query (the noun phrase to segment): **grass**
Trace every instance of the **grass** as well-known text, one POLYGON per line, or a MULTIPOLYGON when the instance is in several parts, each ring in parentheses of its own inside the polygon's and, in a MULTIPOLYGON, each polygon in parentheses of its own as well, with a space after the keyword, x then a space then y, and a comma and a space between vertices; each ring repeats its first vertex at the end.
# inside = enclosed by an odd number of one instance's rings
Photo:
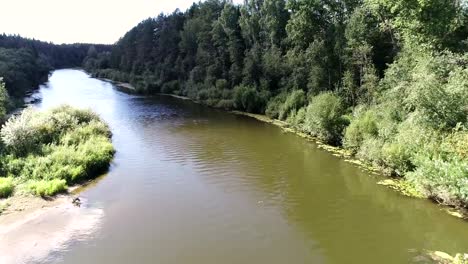
POLYGON ((12 195, 14 190, 14 186, 13 179, 11 178, 0 178, 0 198, 6 198, 12 195))
POLYGON ((5 192, 0 191, 0 197, 11 195, 15 185, 37 196, 50 196, 66 191, 67 185, 71 185, 85 180, 94 178, 106 171, 113 157, 114 149, 111 143, 111 133, 107 125, 92 111, 73 108, 69 106, 61 106, 50 110, 42 112, 31 109, 24 110, 20 115, 10 118, 2 128, 0 132, 2 146, 0 154, 0 175, 7 176, 9 180, 0 180, 0 188, 5 181, 5 192))
POLYGON ((27 187, 32 194, 43 197, 46 196, 51 196, 55 195, 59 193, 65 192, 67 188, 66 181, 62 179, 55 179, 51 180, 34 180, 28 183, 27 187))

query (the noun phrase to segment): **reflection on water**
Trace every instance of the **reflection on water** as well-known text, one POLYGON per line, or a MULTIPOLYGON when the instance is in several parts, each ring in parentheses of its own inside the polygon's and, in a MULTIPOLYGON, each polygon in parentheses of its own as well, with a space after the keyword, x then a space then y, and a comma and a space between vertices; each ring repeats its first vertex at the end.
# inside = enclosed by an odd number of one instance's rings
POLYGON ((64 250, 49 256, 48 262, 61 263, 315 263, 406 263, 412 260, 414 250, 433 249, 452 253, 465 251, 468 246, 466 223, 446 215, 430 202, 406 198, 375 184, 378 179, 319 149, 313 144, 270 125, 245 117, 237 116, 166 96, 147 98, 129 95, 116 91, 111 84, 90 78, 85 73, 75 70, 54 71, 49 83, 40 90, 43 100, 37 107, 46 108, 65 103, 94 109, 108 122, 114 134, 113 140, 117 153, 110 172, 94 186, 80 193, 90 201, 90 207, 101 209, 105 215, 98 231, 94 236, 70 242, 64 250))

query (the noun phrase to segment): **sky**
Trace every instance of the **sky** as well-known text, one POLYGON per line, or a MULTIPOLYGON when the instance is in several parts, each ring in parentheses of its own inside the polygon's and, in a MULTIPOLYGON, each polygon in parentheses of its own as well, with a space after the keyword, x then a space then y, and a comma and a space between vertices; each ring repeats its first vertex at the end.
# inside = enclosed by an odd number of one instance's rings
MULTIPOLYGON (((133 27, 146 18, 155 17, 160 13, 171 13, 177 8, 183 11, 192 5, 194 0, 0 0, 0 33, 15 34, 30 38, 53 42, 57 44, 68 43, 90 43, 111 44, 115 42, 133 27)), ((234 0, 236 4, 244 0, 234 0)))

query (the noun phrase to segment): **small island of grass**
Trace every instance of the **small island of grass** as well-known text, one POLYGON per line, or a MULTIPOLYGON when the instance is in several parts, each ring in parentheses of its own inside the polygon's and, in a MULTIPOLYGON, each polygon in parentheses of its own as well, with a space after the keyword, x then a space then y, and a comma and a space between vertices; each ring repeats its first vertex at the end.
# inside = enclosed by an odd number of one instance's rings
POLYGON ((25 109, 21 114, 11 117, 2 127, 0 133, 0 198, 5 198, 14 195, 32 194, 38 196, 52 196, 67 190, 68 186, 95 178, 107 170, 115 152, 111 142, 111 132, 106 123, 102 121, 98 115, 89 110, 76 109, 69 106, 61 106, 45 111, 39 111, 32 108, 25 109))

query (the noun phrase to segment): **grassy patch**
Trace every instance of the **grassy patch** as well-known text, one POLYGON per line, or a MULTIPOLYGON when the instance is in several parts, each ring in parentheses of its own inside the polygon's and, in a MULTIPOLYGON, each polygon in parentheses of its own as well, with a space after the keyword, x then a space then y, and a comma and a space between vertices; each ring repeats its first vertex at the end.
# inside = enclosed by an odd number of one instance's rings
POLYGON ((44 197, 45 196, 52 196, 59 193, 64 192, 67 188, 66 181, 62 179, 54 179, 52 180, 38 180, 40 181, 34 180, 32 181, 27 184, 27 187, 31 193, 35 195, 44 197))
MULTIPOLYGON (((0 132, 2 143, 2 148, 0 156, 0 173, 9 177, 7 181, 13 188, 15 183, 22 186, 26 190, 38 196, 49 196, 66 190, 67 186, 84 180, 96 177, 107 169, 115 151, 110 141, 111 133, 107 125, 95 114, 89 110, 76 109, 69 106, 62 106, 44 112, 40 112, 32 109, 27 109, 17 116, 10 118, 2 128, 0 132)), ((6 195, 11 195, 11 191, 6 187, 6 195)))
POLYGON ((14 186, 13 179, 11 178, 0 178, 0 198, 4 198, 8 197, 12 195, 14 190, 14 186))

